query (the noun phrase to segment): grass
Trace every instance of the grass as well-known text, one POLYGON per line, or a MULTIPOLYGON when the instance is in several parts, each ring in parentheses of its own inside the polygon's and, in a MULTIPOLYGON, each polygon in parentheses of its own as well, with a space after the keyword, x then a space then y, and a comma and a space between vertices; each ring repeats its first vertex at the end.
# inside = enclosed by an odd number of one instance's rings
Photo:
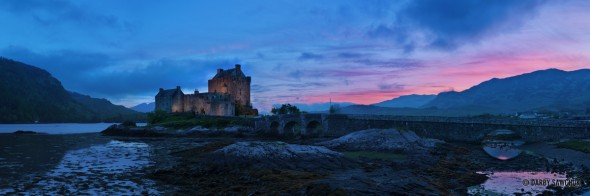
POLYGON ((168 128, 179 129, 186 129, 191 128, 197 126, 201 126, 207 128, 218 128, 220 129, 232 126, 249 126, 248 121, 240 120, 236 120, 212 117, 208 118, 197 118, 196 119, 194 115, 179 114, 175 115, 169 115, 164 117, 157 123, 150 125, 151 126, 160 126, 168 128))
POLYGON ((560 148, 565 148, 583 152, 586 153, 590 153, 590 141, 580 140, 568 140, 568 141, 557 143, 557 147, 560 148))
POLYGON ((371 159, 392 160, 402 160, 406 158, 406 156, 402 154, 390 153, 383 152, 365 151, 350 151, 346 152, 343 152, 344 156, 348 158, 354 159, 358 159, 365 158, 371 159))

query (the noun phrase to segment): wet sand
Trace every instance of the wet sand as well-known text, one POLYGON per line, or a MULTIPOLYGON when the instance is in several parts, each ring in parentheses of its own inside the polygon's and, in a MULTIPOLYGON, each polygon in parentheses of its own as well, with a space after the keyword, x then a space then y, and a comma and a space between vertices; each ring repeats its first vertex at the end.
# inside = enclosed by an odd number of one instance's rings
POLYGON ((89 146, 107 143, 110 139, 102 137, 97 133, 84 134, 51 135, 45 134, 0 134, 0 180, 0 185, 5 183, 1 182, 12 180, 26 174, 44 172, 48 171, 59 163, 67 151, 90 147, 89 146))
POLYGON ((529 144, 522 146, 522 149, 528 151, 532 152, 535 154, 566 163, 570 163, 578 167, 582 165, 586 167, 586 168, 590 168, 590 154, 570 149, 562 148, 557 148, 553 143, 543 142, 529 144))
POLYGON ((151 164, 151 149, 148 144, 140 142, 119 141, 96 134, 78 134, 56 135, 37 134, 31 135, 0 134, 0 193, 7 194, 23 193, 36 195, 55 194, 61 195, 66 194, 124 194, 128 195, 149 194, 157 194, 154 182, 143 178, 142 170, 151 164))
MULTIPOLYGON (((568 171, 568 168, 553 164, 545 158, 524 153, 513 159, 506 161, 500 161, 486 154, 479 144, 448 144, 442 145, 427 153, 420 154, 407 154, 403 160, 386 160, 362 159, 354 160, 345 158, 329 159, 299 159, 287 161, 267 160, 254 160, 250 161, 228 157, 212 155, 212 151, 239 141, 259 141, 263 139, 252 137, 241 138, 229 137, 206 138, 192 137, 167 137, 153 138, 109 137, 97 134, 76 134, 58 135, 36 134, 30 135, 0 134, 0 195, 20 193, 39 195, 93 195, 98 194, 119 195, 166 194, 208 194, 231 193, 236 194, 259 193, 294 194, 306 193, 311 194, 347 193, 352 194, 391 194, 412 192, 418 194, 432 195, 441 194, 466 194, 468 186, 484 183, 485 179, 475 171, 568 171)), ((525 146, 544 152, 549 156, 551 151, 544 150, 551 146, 525 146)), ((571 158, 579 155, 574 153, 565 155, 571 158)), ((552 149, 557 153, 568 149, 552 149)), ((317 141, 297 142, 312 144, 317 141)))

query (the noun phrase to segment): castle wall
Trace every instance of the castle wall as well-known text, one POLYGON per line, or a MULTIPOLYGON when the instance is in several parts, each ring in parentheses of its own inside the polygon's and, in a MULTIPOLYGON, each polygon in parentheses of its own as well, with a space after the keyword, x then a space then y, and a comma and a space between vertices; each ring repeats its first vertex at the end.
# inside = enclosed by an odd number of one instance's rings
POLYGON ((183 112, 183 105, 184 93, 180 90, 180 86, 175 89, 167 90, 160 89, 160 91, 156 97, 156 110, 161 110, 167 112, 183 112))
POLYGON ((198 114, 202 114, 222 116, 231 116, 235 115, 235 104, 231 100, 231 98, 227 95, 218 94, 212 93, 202 93, 198 94, 184 95, 183 112, 193 112, 198 114))
POLYGON ((184 94, 178 85, 176 89, 166 90, 161 89, 156 98, 156 109, 168 112, 193 112, 198 114, 202 114, 222 116, 232 116, 236 115, 236 104, 240 105, 240 115, 257 115, 257 110, 252 107, 250 100, 250 91, 251 77, 246 77, 241 71, 241 67, 238 63, 235 68, 225 71, 218 69, 218 74, 212 79, 208 81, 208 93, 200 93, 196 90, 194 94, 184 94))
POLYGON ((169 113, 172 112, 172 99, 166 98, 168 97, 156 96, 156 110, 161 110, 169 113))
POLYGON ((184 103, 184 94, 180 93, 181 94, 176 94, 172 99, 171 104, 172 102, 172 106, 171 108, 172 112, 185 112, 184 109, 183 105, 184 103))

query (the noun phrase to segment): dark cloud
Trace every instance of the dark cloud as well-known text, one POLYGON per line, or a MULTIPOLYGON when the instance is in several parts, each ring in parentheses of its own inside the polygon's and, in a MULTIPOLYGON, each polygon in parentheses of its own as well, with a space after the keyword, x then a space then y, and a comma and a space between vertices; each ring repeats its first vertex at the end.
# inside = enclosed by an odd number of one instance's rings
POLYGON ((266 92, 272 90, 267 86, 256 84, 252 84, 251 87, 251 92, 255 94, 260 93, 266 92))
POLYGON ((292 71, 287 74, 290 77, 298 81, 300 81, 302 76, 304 73, 300 70, 294 70, 296 71, 292 71))
POLYGON ((423 65, 422 61, 411 59, 405 59, 401 58, 397 59, 386 59, 382 60, 376 59, 372 59, 366 58, 368 59, 358 59, 353 61, 353 62, 364 65, 368 66, 372 66, 386 68, 413 68, 422 67, 423 65))
POLYGON ((342 52, 337 55, 337 57, 347 59, 355 59, 364 57, 368 56, 366 54, 351 52, 342 52))
POLYGON ((47 70, 55 76, 59 78, 67 78, 71 77, 73 73, 90 73, 109 65, 113 65, 118 60, 108 55, 100 53, 83 52, 68 50, 55 51, 49 54, 43 54, 37 53, 25 48, 11 46, 0 50, 0 55, 35 66, 42 68, 47 70))
POLYGON ((389 26, 384 24, 379 25, 371 28, 367 33, 368 37, 379 39, 386 39, 393 40, 396 44, 400 46, 404 53, 408 53, 414 51, 415 47, 414 39, 413 41, 410 37, 408 33, 409 29, 395 26, 393 25, 389 26))
POLYGON ((302 52, 298 59, 299 61, 312 60, 319 60, 324 58, 324 56, 317 54, 306 52, 303 53, 302 52))
POLYGON ((15 14, 20 14, 29 16, 40 24, 49 26, 66 22, 74 23, 78 25, 83 25, 89 29, 94 29, 102 27, 106 27, 128 32, 134 32, 136 28, 136 25, 128 21, 124 21, 113 15, 101 13, 92 12, 70 1, 64 0, 5 0, 0 2, 0 8, 15 14))
POLYGON ((89 53, 69 51, 59 51, 47 54, 41 54, 22 48, 10 47, 0 51, 0 55, 38 67, 48 70, 52 74, 69 90, 100 97, 120 98, 129 95, 149 95, 156 92, 160 88, 173 88, 179 85, 186 89, 191 89, 207 85, 207 79, 214 74, 216 68, 223 67, 228 68, 241 61, 234 59, 219 59, 209 60, 187 59, 162 59, 150 61, 143 63, 129 63, 124 59, 98 53, 89 53))
POLYGON ((295 70, 288 73, 287 75, 297 81, 302 81, 303 78, 315 78, 332 77, 345 78, 365 76, 374 76, 383 75, 383 71, 368 69, 312 69, 306 70, 295 70))
MULTIPOLYGON (((141 68, 130 71, 125 71, 105 72, 89 79, 87 85, 82 89, 91 89, 96 92, 111 95, 128 95, 136 93, 143 93, 156 92, 158 88, 173 88, 176 86, 181 86, 186 89, 194 90, 194 88, 203 87, 207 86, 208 77, 213 76, 216 69, 220 67, 225 68, 233 67, 234 64, 239 63, 237 59, 198 60, 196 59, 183 59, 179 60, 173 59, 160 59, 150 63, 141 68)), ((205 89, 198 89, 204 92, 205 89)))
POLYGON ((380 24, 370 29, 367 33, 368 36, 374 38, 389 38, 394 40, 398 44, 403 47, 405 51, 412 51, 415 45, 408 33, 409 32, 421 31, 433 36, 429 43, 429 47, 444 49, 453 49, 465 43, 476 42, 486 36, 499 32, 509 31, 520 27, 525 20, 533 16, 539 6, 545 2, 541 0, 498 1, 478 0, 463 0, 449 1, 427 0, 415 0, 409 2, 398 14, 396 20, 389 24, 380 24))
POLYGON ((392 90, 396 91, 403 90, 405 86, 400 84, 395 83, 391 84, 382 83, 378 85, 378 88, 381 90, 388 91, 392 90))

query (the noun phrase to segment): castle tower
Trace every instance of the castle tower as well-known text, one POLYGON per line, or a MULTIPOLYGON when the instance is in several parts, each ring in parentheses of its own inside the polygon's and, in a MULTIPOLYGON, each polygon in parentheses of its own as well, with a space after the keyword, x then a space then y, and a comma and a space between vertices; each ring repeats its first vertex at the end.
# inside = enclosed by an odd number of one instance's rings
POLYGON ((247 106, 251 105, 250 100, 250 93, 251 77, 247 76, 242 72, 240 64, 236 64, 234 68, 226 70, 220 69, 217 70, 217 74, 210 80, 208 82, 208 91, 211 93, 216 93, 229 94, 232 99, 241 105, 247 106))

